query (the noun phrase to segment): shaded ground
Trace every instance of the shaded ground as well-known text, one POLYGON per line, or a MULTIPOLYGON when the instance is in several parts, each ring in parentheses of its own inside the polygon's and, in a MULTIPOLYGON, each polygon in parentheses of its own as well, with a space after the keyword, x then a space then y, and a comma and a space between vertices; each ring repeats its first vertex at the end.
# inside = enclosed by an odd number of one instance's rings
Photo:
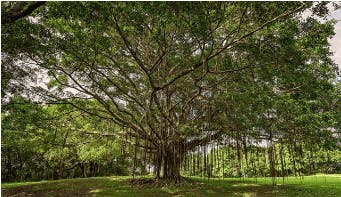
POLYGON ((285 180, 284 186, 281 179, 278 180, 278 185, 273 187, 270 178, 259 178, 239 179, 235 178, 221 179, 205 179, 194 177, 184 183, 159 186, 149 179, 141 179, 138 181, 131 181, 131 177, 101 177, 50 181, 23 183, 8 183, 2 184, 2 196, 6 197, 13 196, 19 197, 20 196, 56 196, 60 197, 83 196, 158 196, 250 196, 292 196, 299 197, 314 196, 333 197, 341 196, 341 175, 330 175, 314 176, 304 177, 303 179, 292 177, 285 180))
POLYGON ((25 186, 6 184, 2 185, 1 196, 9 196, 13 197, 32 196, 34 197, 39 196, 47 196, 45 197, 52 196, 64 197, 85 196, 91 196, 91 191, 103 187, 103 183, 110 182, 110 179, 104 178, 89 178, 85 179, 78 179, 62 180, 54 181, 34 182, 26 184, 22 184, 25 186))

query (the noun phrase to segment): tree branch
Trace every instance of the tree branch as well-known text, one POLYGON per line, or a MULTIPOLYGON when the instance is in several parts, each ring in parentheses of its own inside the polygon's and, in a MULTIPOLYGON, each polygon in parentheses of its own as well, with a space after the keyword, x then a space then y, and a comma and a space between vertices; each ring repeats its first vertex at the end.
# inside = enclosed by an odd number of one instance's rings
POLYGON ((17 2, 7 13, 3 13, 1 17, 1 24, 6 24, 13 23, 19 19, 21 18, 29 15, 35 10, 47 2, 43 1, 36 1, 38 2, 33 2, 25 8, 28 2, 17 2))

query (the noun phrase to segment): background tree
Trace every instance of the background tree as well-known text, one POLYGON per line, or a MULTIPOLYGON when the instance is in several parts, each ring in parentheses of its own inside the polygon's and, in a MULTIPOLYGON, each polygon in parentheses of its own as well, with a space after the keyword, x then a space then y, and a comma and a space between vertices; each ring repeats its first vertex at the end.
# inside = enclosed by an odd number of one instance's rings
POLYGON ((43 106, 31 103, 24 99, 19 97, 14 97, 6 106, 2 107, 2 156, 1 160, 2 164, 2 181, 18 181, 83 177, 114 175, 129 175, 132 170, 132 166, 129 160, 132 160, 132 151, 128 141, 121 140, 111 132, 116 128, 109 123, 96 118, 87 116, 71 107, 63 104, 43 106), (129 144, 123 148, 122 143, 129 144))

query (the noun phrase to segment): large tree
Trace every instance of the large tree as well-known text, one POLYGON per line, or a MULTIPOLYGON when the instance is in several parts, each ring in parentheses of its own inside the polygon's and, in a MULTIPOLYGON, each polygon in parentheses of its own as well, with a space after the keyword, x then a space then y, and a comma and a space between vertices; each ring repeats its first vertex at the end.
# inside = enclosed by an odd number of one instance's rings
MULTIPOLYGON (((257 106, 269 105, 266 99, 277 91, 285 91, 300 85, 297 80, 289 80, 290 73, 297 72, 310 73, 311 69, 304 72, 305 66, 313 67, 322 63, 327 68, 332 67, 328 59, 322 59, 328 52, 325 41, 332 33, 331 24, 321 27, 320 37, 321 55, 312 50, 316 48, 308 38, 314 35, 316 29, 304 24, 298 15, 313 4, 297 2, 246 3, 242 2, 184 2, 180 3, 166 2, 130 3, 106 2, 76 2, 72 3, 60 2, 50 2, 35 23, 41 25, 48 35, 34 37, 39 40, 39 53, 23 52, 23 56, 48 71, 51 80, 49 84, 50 89, 43 94, 48 98, 67 103, 89 114, 112 121, 123 129, 120 133, 136 138, 135 145, 145 150, 154 161, 157 178, 180 180, 180 163, 187 152, 200 145, 204 145, 234 131, 242 129, 243 113, 250 112, 254 103, 250 99, 238 98, 242 92, 251 90, 256 98, 265 103, 257 106), (78 99, 94 99, 98 105, 79 105, 78 99), (296 65, 304 70, 294 69, 296 65)), ((248 113, 255 118, 256 114, 248 113)))

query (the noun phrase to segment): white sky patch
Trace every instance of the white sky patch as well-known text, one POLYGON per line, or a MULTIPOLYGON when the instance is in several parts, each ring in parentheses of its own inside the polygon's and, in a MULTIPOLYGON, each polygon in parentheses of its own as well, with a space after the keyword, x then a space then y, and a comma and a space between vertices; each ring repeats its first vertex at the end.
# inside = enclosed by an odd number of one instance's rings
MULTIPOLYGON (((329 43, 331 44, 330 50, 331 48, 331 52, 333 52, 332 60, 338 65, 339 69, 341 69, 341 9, 335 10, 332 4, 329 4, 328 7, 330 11, 330 13, 327 19, 335 19, 337 22, 334 27, 335 36, 334 34, 333 38, 329 39, 329 43)), ((312 14, 311 10, 307 10, 302 13, 302 18, 305 19, 312 14)), ((324 20, 320 18, 319 18, 318 20, 324 20)))
POLYGON ((331 50, 334 54, 333 55, 333 59, 340 69, 341 69, 341 9, 334 11, 331 12, 330 16, 336 20, 338 21, 334 27, 335 29, 335 34, 333 38, 331 40, 330 38, 331 50))

